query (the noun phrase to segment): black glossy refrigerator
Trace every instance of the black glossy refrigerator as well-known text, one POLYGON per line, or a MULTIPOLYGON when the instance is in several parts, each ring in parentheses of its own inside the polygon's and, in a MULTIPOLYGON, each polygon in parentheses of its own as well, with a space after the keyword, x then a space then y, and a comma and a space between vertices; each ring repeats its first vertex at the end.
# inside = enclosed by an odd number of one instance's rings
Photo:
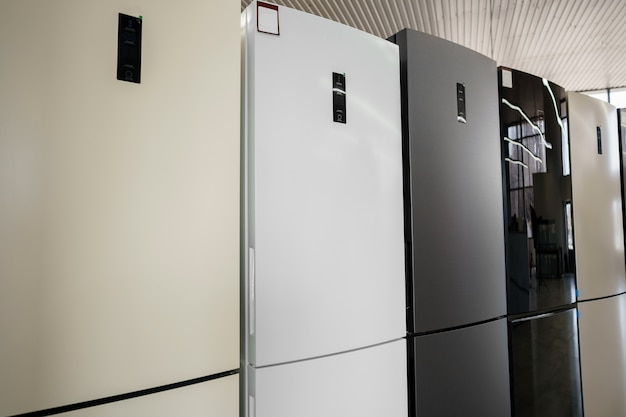
POLYGON ((510 416, 510 403, 506 316, 505 269, 498 115, 497 69, 494 61, 473 51, 445 40, 411 30, 403 30, 389 39, 400 46, 402 105, 406 259, 407 263, 407 310, 410 416, 445 416, 462 415, 488 417, 510 416))
POLYGON ((518 417, 582 416, 581 384, 576 297, 576 266, 573 222, 572 189, 568 132, 567 101, 564 89, 548 80, 519 71, 501 67, 498 71, 499 80, 503 187, 504 191, 505 233, 507 264, 507 299, 513 416, 518 417))

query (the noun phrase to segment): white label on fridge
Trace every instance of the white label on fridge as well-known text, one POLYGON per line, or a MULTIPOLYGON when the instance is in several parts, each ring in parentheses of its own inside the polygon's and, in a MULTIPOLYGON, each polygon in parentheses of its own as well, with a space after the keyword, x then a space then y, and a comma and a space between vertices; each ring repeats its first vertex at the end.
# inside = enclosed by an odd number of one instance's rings
POLYGON ((259 2, 257 5, 257 30, 260 32, 272 34, 279 35, 279 21, 278 6, 259 2))
POLYGON ((512 71, 508 69, 503 68, 502 71, 502 86, 507 88, 511 88, 513 87, 512 76, 512 71))

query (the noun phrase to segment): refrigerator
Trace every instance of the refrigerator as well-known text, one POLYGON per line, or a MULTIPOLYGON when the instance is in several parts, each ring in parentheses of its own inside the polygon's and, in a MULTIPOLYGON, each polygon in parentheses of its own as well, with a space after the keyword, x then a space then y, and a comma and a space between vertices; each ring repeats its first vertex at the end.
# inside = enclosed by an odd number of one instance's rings
POLYGON ((545 79, 513 69, 500 67, 498 71, 500 116, 501 127, 500 136, 504 202, 507 269, 507 299, 512 401, 513 416, 582 416, 582 402, 577 314, 576 310, 578 238, 574 239, 573 215, 577 214, 573 206, 572 181, 568 127, 567 97, 563 88, 545 79))
POLYGON ((260 417, 342 415, 405 417, 407 412, 406 343, 402 176, 402 151, 398 46, 372 35, 304 12, 263 2, 253 2, 242 12, 242 183, 242 374, 241 404, 243 415, 260 417))
POLYGON ((624 297, 626 297, 626 286, 622 208, 622 185, 619 125, 617 110, 613 105, 582 94, 568 92, 572 170, 572 193, 575 198, 574 209, 574 228, 578 251, 576 259, 579 292, 581 363, 585 415, 626 415, 626 383, 624 361, 626 350, 624 297))
POLYGON ((576 262, 578 274, 579 301, 585 301, 626 292, 626 279, 624 275, 624 249, 620 161, 619 128, 617 110, 613 105, 579 93, 568 92, 568 101, 570 116, 570 134, 572 165, 572 190, 574 197, 574 228, 578 251, 576 262))
POLYGON ((621 416, 626 415, 626 350, 626 294, 621 294, 616 296, 588 302, 579 303, 580 317, 579 321, 580 331, 580 344, 585 416, 621 416))
POLYGON ((238 417, 239 324, 240 48, 240 4, 229 1, 156 2, 149 0, 82 1, 10 0, 0 1, 0 179, 0 415, 52 415, 51 409, 74 410, 71 415, 169 415, 238 417), (141 84, 117 79, 118 41, 125 32, 132 44, 142 26, 141 84), (174 20, 183 22, 172 37, 174 20), (28 26, 29 36, 14 36, 28 26), (120 13, 133 17, 120 20, 120 13))
POLYGON ((497 116, 497 74, 495 61, 464 47, 427 34, 406 29, 389 38, 400 47, 402 100, 405 239, 407 266, 407 331, 411 416, 475 415, 496 417, 510 415, 510 404, 506 313, 505 270, 499 131, 497 116))

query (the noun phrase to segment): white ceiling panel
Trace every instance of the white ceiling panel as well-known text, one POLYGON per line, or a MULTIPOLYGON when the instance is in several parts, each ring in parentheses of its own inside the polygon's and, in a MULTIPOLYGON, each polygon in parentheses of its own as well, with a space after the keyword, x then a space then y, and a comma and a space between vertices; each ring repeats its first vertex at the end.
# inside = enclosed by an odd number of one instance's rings
MULTIPOLYGON (((626 86, 626 35, 622 28, 626 20, 626 0, 277 0, 273 2, 334 20, 386 38, 404 28, 411 28, 453 41, 493 58, 500 64, 550 79, 568 90, 588 90, 626 86)), ((242 10, 252 0, 241 0, 242 10)))

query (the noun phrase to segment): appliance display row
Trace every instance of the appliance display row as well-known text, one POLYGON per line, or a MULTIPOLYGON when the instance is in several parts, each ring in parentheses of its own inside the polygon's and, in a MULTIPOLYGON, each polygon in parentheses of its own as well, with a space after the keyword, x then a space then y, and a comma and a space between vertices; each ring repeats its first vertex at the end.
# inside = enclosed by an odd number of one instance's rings
POLYGON ((460 45, 406 29, 385 40, 304 12, 256 1, 243 12, 243 214, 242 399, 245 416, 334 415, 327 410, 358 410, 358 415, 423 416, 456 415, 506 416, 583 415, 583 394, 590 396, 584 407, 593 407, 595 391, 582 389, 594 352, 579 353, 590 333, 579 329, 578 302, 595 303, 597 298, 615 297, 625 290, 623 242, 622 221, 616 110, 566 91, 555 83, 520 71, 498 67, 494 61, 460 45))

